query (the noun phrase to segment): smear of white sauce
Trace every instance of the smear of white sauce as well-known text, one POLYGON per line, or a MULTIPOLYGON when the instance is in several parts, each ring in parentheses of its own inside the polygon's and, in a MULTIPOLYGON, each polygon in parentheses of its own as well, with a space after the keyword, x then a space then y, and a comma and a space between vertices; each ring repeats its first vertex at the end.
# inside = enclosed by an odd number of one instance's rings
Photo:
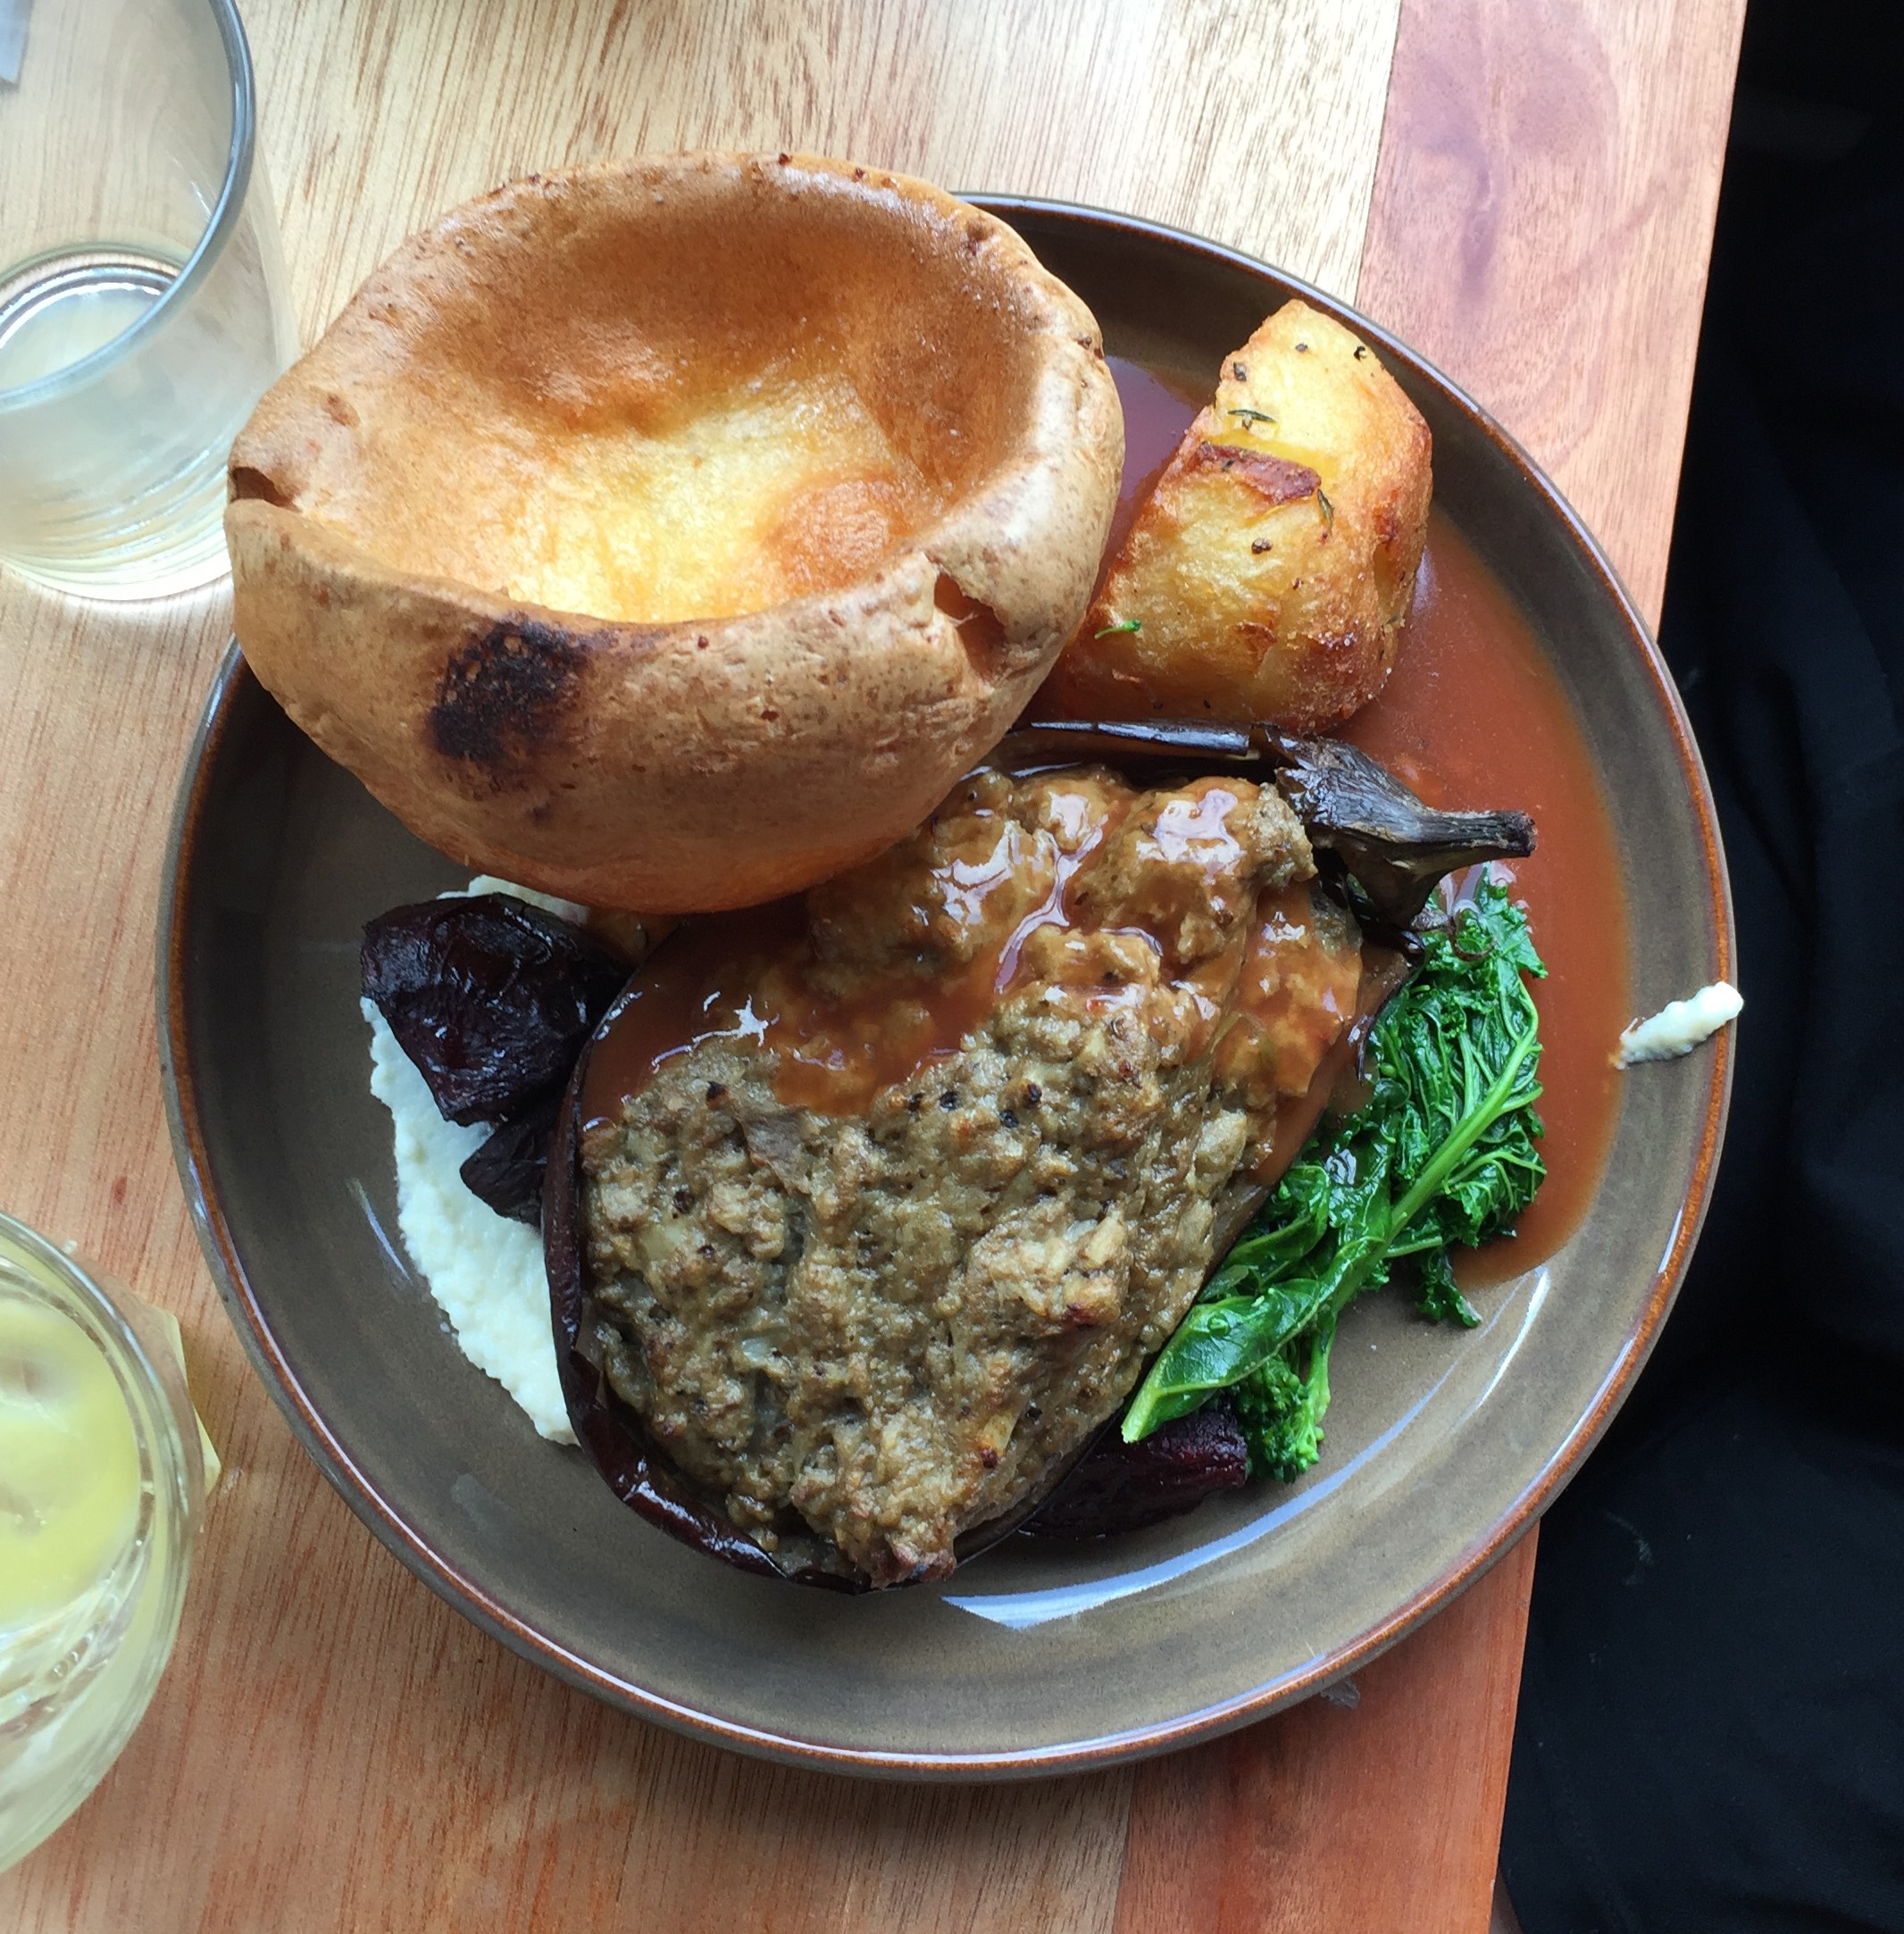
POLYGON ((1742 1010, 1742 996, 1728 983, 1722 981, 1707 986, 1688 998, 1673 1002, 1653 1015, 1632 1024, 1621 1034, 1616 1064, 1623 1068, 1640 1063, 1661 1061, 1684 1055, 1736 1017, 1742 1010))
POLYGON ((445 898, 474 896, 486 894, 504 894, 537 906, 572 924, 580 925, 586 923, 589 909, 584 905, 505 880, 495 876, 480 875, 472 879, 465 890, 446 892, 438 896, 445 898))
MULTIPOLYGON (((451 1326, 455 1343, 475 1366, 502 1384, 543 1437, 558 1443, 574 1443, 557 1374, 540 1235, 534 1228, 497 1213, 467 1188, 460 1178, 460 1166, 489 1136, 489 1128, 449 1123, 438 1112, 427 1086, 372 1003, 365 998, 361 1005, 371 1033, 371 1091, 389 1111, 393 1121, 399 1230, 405 1251, 451 1326)), ((566 919, 580 921, 586 909, 488 876, 473 879, 466 893, 506 892, 566 919)))

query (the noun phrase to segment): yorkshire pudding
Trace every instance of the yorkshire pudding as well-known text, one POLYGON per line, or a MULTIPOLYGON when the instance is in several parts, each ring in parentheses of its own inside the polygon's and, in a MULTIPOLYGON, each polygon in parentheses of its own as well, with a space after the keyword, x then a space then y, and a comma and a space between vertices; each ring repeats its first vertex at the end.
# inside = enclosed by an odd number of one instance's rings
POLYGON ((902 837, 1006 731, 1085 612, 1118 491, 1122 415, 1093 317, 1006 225, 923 182, 823 159, 694 154, 528 179, 469 204, 399 248, 261 404, 232 448, 228 521, 238 637, 255 671, 297 723, 422 837, 462 862, 590 904, 664 913, 744 906, 810 885, 902 837))

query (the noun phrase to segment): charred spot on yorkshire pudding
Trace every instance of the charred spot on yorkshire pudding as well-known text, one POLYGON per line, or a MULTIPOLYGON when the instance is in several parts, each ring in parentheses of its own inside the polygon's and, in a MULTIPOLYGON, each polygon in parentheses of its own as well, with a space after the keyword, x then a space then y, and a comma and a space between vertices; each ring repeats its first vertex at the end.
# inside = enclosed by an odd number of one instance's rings
POLYGON ((922 182, 824 160, 701 154, 530 178, 468 204, 401 247, 263 402, 232 448, 228 518, 238 636, 255 671, 298 724, 424 838, 464 863, 591 904, 671 912, 742 906, 807 886, 904 836, 1007 729, 1084 612, 1117 494, 1123 421, 1093 318, 1006 225, 922 182))

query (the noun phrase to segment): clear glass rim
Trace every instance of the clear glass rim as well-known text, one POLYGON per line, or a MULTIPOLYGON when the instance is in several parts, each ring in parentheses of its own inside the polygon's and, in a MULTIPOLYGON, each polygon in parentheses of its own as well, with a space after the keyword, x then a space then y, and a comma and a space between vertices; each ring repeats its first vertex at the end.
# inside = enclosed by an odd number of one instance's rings
POLYGON ((0 414, 51 401, 81 387, 131 353, 159 329, 205 279, 241 216, 252 174, 255 136, 255 76, 247 41, 233 0, 206 0, 218 27, 227 57, 232 103, 232 131, 221 190, 205 228, 184 266, 150 308, 126 329, 81 359, 25 385, 0 388, 0 414))

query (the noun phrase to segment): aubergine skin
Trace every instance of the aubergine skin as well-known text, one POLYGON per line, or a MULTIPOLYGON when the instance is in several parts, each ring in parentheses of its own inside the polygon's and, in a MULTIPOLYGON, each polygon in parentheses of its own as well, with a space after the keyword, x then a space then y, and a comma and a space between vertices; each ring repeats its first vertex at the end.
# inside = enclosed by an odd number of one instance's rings
MULTIPOLYGON (((1523 814, 1432 813, 1372 759, 1330 741, 1304 740, 1263 728, 1211 727, 1200 721, 1162 721, 1106 727, 1079 722, 1023 729, 1004 741, 994 763, 1032 771, 1090 758, 1156 770, 1275 773, 1278 787, 1319 848, 1328 849, 1391 929, 1387 940, 1409 954, 1412 927, 1434 884, 1449 871, 1482 859, 1531 852, 1535 828, 1523 814)), ((591 1338, 599 1317, 586 1281, 580 1138, 584 1047, 555 1125, 543 1199, 543 1230, 558 1365, 572 1421, 584 1450, 623 1503, 675 1537, 751 1574, 857 1592, 873 1582, 821 1541, 772 1556, 742 1532, 658 1450, 640 1418, 612 1392, 591 1338)), ((1138 1446, 1124 1446, 1113 1426, 1063 1462, 1009 1517, 974 1527, 956 1541, 960 1563, 1015 1532, 1073 1541, 1121 1535, 1185 1513, 1217 1492, 1248 1481, 1248 1448, 1232 1411, 1223 1402, 1171 1423, 1138 1446)), ((1247 1213, 1217 1246, 1225 1254, 1247 1213)))
POLYGON ((560 1105, 560 1096, 548 1096, 497 1126, 488 1138, 462 1165, 458 1172, 465 1187, 496 1213, 532 1226, 539 1226, 548 1153, 560 1105))
POLYGON ((366 923, 361 955, 363 987, 426 1082, 445 1119, 463 1125, 505 1122, 560 1093, 594 1026, 629 978, 628 963, 572 923, 511 896, 493 894, 447 898, 397 907, 366 923))
MULTIPOLYGON (((585 1049, 561 1103, 549 1147, 541 1220, 558 1372, 578 1443, 617 1497, 647 1521, 692 1547, 748 1573, 853 1594, 872 1590, 872 1580, 839 1561, 806 1563, 772 1556, 731 1523, 718 1503, 702 1495, 653 1444, 640 1418, 615 1396, 587 1340, 597 1318, 586 1279, 580 1136, 587 1055, 585 1049)), ((1220 1489, 1236 1488, 1248 1477, 1247 1446, 1226 1403, 1173 1422, 1137 1446, 1123 1446, 1113 1425, 1052 1473, 1053 1482, 1009 1516, 973 1529, 959 1538, 961 1564, 1017 1532, 1071 1541, 1111 1537, 1182 1514, 1220 1489)))

